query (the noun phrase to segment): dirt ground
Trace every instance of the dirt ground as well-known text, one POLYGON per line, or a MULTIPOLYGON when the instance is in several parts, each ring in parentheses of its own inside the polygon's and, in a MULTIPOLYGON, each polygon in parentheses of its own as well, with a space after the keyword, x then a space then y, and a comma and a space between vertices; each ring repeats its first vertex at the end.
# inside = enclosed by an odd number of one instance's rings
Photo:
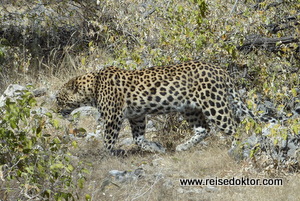
MULTIPOLYGON (((180 152, 168 151, 164 154, 144 153, 146 152, 137 151, 135 146, 126 147, 124 148, 131 151, 127 157, 113 157, 103 154, 103 145, 100 139, 94 139, 78 141, 80 151, 75 154, 77 158, 90 164, 89 169, 91 173, 87 179, 85 186, 80 192, 81 196, 89 194, 93 200, 201 200, 288 200, 300 200, 299 188, 300 182, 300 173, 288 173, 283 170, 268 170, 255 167, 255 163, 248 161, 236 161, 228 155, 228 144, 222 138, 215 136, 211 136, 202 143, 188 151, 180 152), (247 186, 229 185, 230 186, 212 185, 181 186, 180 179, 209 179, 207 178, 229 179, 234 178, 241 179, 282 179, 282 185, 277 186, 251 185, 247 186), (138 171, 142 172, 136 177, 125 176, 121 177, 113 176, 110 172, 111 170, 126 171, 129 175, 138 171)), ((125 125, 121 136, 119 142, 130 138, 130 134, 125 125)))

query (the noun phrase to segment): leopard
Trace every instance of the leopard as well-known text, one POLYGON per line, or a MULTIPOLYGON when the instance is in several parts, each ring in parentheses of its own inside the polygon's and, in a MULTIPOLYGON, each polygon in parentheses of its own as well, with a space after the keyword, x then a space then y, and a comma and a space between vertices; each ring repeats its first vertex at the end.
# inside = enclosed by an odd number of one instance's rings
POLYGON ((185 62, 163 66, 155 66, 142 69, 127 70, 113 66, 111 66, 79 76, 72 78, 59 89, 56 95, 57 109, 63 116, 67 116, 75 109, 82 106, 91 106, 97 108, 103 121, 104 129, 104 133, 103 140, 105 149, 113 155, 122 155, 126 154, 125 150, 114 148, 124 119, 128 119, 130 126, 134 143, 143 150, 153 152, 165 153, 166 149, 158 142, 149 141, 145 138, 146 120, 146 115, 156 115, 174 113, 180 113, 188 123, 193 130, 192 137, 176 147, 176 151, 184 151, 189 149, 207 137, 211 127, 214 126, 223 133, 230 136, 236 132, 240 116, 248 116, 258 121, 274 122, 277 120, 271 117, 255 116, 253 112, 246 106, 238 92, 232 79, 225 69, 218 65, 204 62, 197 60, 194 60, 185 62))

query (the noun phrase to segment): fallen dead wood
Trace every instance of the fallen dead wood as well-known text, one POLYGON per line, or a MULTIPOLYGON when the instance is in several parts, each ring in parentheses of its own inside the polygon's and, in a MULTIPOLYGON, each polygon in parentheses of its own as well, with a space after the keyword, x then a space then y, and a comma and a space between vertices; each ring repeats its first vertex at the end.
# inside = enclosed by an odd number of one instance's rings
MULTIPOLYGON (((263 37, 259 35, 255 34, 254 34, 246 37, 246 39, 243 45, 237 47, 238 50, 247 52, 247 53, 251 51, 255 48, 262 48, 268 51, 274 52, 275 51, 279 51, 280 49, 280 44, 299 43, 299 38, 292 36, 276 38, 271 38, 263 37)), ((299 47, 294 51, 299 51, 299 47)))
POLYGON ((299 14, 293 16, 289 16, 280 21, 281 22, 276 23, 272 23, 267 25, 262 25, 270 31, 270 33, 275 34, 280 31, 290 29, 292 30, 296 28, 296 26, 298 26, 300 25, 300 21, 298 20, 300 16, 300 13, 297 13, 299 14))

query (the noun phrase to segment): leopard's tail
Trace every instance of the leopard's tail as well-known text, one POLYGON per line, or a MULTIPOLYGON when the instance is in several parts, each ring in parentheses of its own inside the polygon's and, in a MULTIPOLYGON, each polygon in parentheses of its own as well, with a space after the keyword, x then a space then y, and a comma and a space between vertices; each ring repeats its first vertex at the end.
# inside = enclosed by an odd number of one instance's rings
POLYGON ((238 122, 242 121, 245 117, 249 117, 253 119, 258 122, 276 123, 287 119, 289 118, 283 117, 273 117, 266 115, 263 114, 258 116, 254 115, 253 111, 248 108, 243 101, 242 102, 241 96, 237 91, 231 80, 228 76, 226 82, 227 80, 228 92, 227 90, 228 96, 227 96, 229 104, 233 112, 234 117, 235 117, 238 122))

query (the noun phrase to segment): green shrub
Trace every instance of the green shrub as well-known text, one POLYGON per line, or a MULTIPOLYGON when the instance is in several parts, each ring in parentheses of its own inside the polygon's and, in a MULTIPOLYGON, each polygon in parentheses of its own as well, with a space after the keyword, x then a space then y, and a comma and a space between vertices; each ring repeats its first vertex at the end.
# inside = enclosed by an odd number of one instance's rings
POLYGON ((3 177, 5 181, 0 188, 5 187, 6 191, 5 194, 14 194, 13 200, 34 199, 40 199, 44 198, 52 200, 77 200, 75 194, 76 188, 82 188, 84 183, 84 176, 88 171, 81 167, 81 161, 76 166, 71 161, 72 156, 69 150, 70 143, 63 143, 61 139, 48 133, 46 127, 52 126, 54 131, 59 132, 57 122, 49 112, 45 115, 39 114, 31 108, 38 104, 30 92, 25 91, 21 98, 14 101, 7 99, 5 106, 1 109, 0 113, 1 117, 0 122, 0 167, 2 167, 3 177), (14 187, 17 182, 19 187, 14 187))

